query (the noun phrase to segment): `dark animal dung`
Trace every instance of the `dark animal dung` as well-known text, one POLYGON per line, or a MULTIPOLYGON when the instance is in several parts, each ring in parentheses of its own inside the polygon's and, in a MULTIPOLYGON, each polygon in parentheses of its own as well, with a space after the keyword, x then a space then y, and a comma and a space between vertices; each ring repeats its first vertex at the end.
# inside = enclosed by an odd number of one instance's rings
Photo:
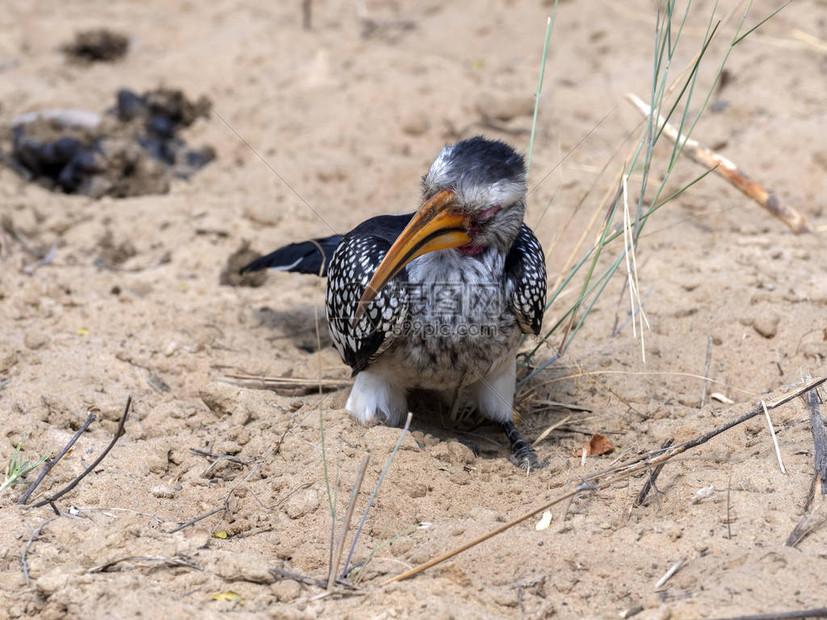
POLYGON ((122 197, 168 193, 172 177, 188 178, 216 157, 211 145, 192 150, 178 134, 180 130, 209 115, 210 103, 204 96, 193 102, 178 90, 158 89, 139 95, 125 88, 118 92, 116 106, 102 117, 74 110, 54 110, 22 116, 12 125, 10 163, 22 175, 56 191, 81 194, 97 198, 104 196, 122 197))
POLYGON ((102 28, 93 30, 83 31, 76 33, 74 41, 63 46, 62 51, 72 60, 83 62, 111 62, 119 59, 126 55, 129 47, 129 38, 123 34, 102 28))

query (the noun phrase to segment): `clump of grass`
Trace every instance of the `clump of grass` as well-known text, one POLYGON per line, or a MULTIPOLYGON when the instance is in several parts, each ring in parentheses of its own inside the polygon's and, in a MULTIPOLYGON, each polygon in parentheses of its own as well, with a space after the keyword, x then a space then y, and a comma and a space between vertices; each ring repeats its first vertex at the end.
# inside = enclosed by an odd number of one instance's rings
POLYGON ((740 21, 724 52, 713 80, 696 112, 691 111, 700 69, 723 22, 716 17, 717 5, 713 8, 700 49, 688 67, 670 83, 670 73, 691 6, 691 0, 678 12, 678 0, 663 0, 659 3, 655 31, 652 83, 649 101, 651 111, 630 153, 620 167, 615 183, 598 209, 568 263, 573 265, 562 273, 551 288, 546 307, 547 312, 567 289, 579 284, 574 301, 560 313, 552 325, 523 357, 523 365, 531 366, 536 353, 554 337, 561 333, 554 355, 535 368, 520 381, 522 385, 562 356, 581 328, 611 279, 621 265, 626 265, 626 275, 635 335, 640 334, 641 342, 646 321, 637 284, 635 251, 645 224, 656 211, 681 195, 713 170, 707 170, 669 194, 666 190, 688 139, 694 130, 708 104, 731 52, 746 37, 779 11, 773 13, 748 30, 744 29, 752 3, 748 2, 740 21), (675 142, 666 161, 656 159, 655 149, 663 136, 664 126, 674 117, 679 117, 678 130, 685 139, 675 142), (582 245, 592 227, 599 219, 600 212, 604 213, 593 244, 583 252, 582 245), (664 168, 660 182, 654 190, 650 186, 652 167, 664 168), (634 190, 638 197, 634 202, 630 196, 632 178, 637 185, 634 190), (612 242, 623 237, 623 246, 612 242), (647 189, 653 197, 646 201, 647 189), (573 260, 581 252, 580 259, 573 260))
POLYGON ((3 482, 0 485, 0 495, 7 489, 18 484, 25 483, 27 475, 42 464, 49 458, 49 454, 42 456, 34 462, 22 459, 20 453, 26 437, 25 433, 17 446, 9 462, 3 482))

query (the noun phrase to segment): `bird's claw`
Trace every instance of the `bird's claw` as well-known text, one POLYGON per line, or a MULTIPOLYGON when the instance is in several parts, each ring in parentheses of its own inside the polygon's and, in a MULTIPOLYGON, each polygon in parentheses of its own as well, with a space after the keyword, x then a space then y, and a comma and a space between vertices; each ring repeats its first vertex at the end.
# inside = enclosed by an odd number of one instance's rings
POLYGON ((524 449, 513 452, 510 458, 511 462, 527 473, 529 473, 534 470, 542 469, 548 466, 548 461, 540 461, 534 452, 533 449, 526 445, 524 449))
POLYGON ((513 423, 509 420, 502 425, 511 445, 512 455, 511 453, 510 461, 523 470, 527 472, 538 469, 542 469, 548 465, 548 461, 540 462, 532 448, 526 443, 513 423))

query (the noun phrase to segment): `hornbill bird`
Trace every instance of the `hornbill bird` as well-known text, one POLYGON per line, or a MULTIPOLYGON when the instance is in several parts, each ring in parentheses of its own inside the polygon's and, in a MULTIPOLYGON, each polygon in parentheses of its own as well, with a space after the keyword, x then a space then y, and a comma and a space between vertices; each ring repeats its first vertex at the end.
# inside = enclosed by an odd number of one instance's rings
POLYGON ((523 156, 501 141, 475 137, 443 148, 422 180, 422 201, 415 213, 372 217, 346 234, 288 245, 245 266, 242 273, 266 268, 327 276, 326 309, 332 341, 343 361, 352 368, 355 381, 345 408, 363 425, 379 421, 398 427, 409 411, 406 398, 411 389, 434 390, 456 399, 460 392, 485 417, 499 423, 507 434, 512 450, 512 461, 524 468, 538 468, 540 463, 513 423, 517 350, 522 334, 539 334, 546 300, 546 271, 544 253, 534 233, 523 223, 526 207, 526 172, 523 156))

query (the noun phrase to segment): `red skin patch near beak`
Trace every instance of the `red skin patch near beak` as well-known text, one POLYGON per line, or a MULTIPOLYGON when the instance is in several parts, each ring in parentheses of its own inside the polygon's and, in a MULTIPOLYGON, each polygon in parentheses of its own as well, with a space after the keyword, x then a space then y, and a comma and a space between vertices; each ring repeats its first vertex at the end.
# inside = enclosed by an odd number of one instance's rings
MULTIPOLYGON (((468 227, 468 233, 473 236, 481 230, 479 223, 481 221, 485 221, 495 216, 501 210, 501 206, 493 206, 479 214, 479 215, 468 227)), ((460 254, 468 256, 474 256, 483 252, 487 246, 474 242, 472 242, 455 248, 460 254)))
POLYGON ((474 256, 479 254, 487 248, 484 246, 473 242, 456 248, 456 249, 460 254, 468 256, 474 256))

